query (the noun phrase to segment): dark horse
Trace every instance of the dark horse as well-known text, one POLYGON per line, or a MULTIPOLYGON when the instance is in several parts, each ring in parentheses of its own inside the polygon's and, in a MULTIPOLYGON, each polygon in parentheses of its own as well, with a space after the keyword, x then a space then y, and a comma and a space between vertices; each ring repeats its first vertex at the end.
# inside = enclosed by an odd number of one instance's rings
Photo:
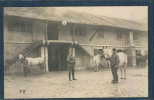
POLYGON ((143 67, 146 67, 146 62, 148 59, 148 55, 144 55, 144 56, 140 54, 139 53, 136 57, 136 61, 137 69, 140 65, 143 69, 143 67))

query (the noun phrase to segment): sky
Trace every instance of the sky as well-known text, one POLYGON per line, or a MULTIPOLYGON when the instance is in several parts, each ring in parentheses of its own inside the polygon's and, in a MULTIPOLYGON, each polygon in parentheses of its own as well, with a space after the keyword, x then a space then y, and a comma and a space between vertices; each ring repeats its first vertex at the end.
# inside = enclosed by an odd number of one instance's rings
POLYGON ((98 7, 92 6, 94 7, 56 7, 56 9, 61 10, 67 9, 75 11, 80 11, 89 13, 97 15, 101 15, 106 16, 119 18, 131 20, 135 20, 145 22, 147 23, 148 13, 148 7, 146 6, 110 6, 98 7))

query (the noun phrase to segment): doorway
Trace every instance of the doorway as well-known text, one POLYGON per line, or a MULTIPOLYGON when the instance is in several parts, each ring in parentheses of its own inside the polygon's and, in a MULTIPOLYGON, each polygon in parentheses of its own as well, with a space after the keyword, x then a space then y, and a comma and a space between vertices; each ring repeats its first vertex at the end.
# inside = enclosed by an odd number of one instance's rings
POLYGON ((58 25, 56 24, 49 24, 47 28, 48 41, 49 40, 58 40, 58 36, 59 32, 58 25))
POLYGON ((53 44, 48 47, 48 63, 49 71, 63 71, 67 70, 67 59, 69 47, 68 44, 64 44, 60 43, 62 44, 56 43, 53 44))

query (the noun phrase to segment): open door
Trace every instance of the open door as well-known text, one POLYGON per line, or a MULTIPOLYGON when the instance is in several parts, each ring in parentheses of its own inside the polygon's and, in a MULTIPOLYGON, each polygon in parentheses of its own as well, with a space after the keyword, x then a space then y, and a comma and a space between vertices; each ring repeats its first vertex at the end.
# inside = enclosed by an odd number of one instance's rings
POLYGON ((59 64, 60 60, 59 55, 60 55, 59 48, 54 46, 52 46, 48 48, 48 58, 49 56, 48 61, 49 71, 58 71, 59 69, 59 64))
POLYGON ((68 52, 69 48, 67 44, 61 44, 60 49, 60 69, 64 71, 65 70, 67 70, 67 60, 68 52))
POLYGON ((69 47, 68 44, 62 44, 64 43, 58 44, 60 43, 57 43, 49 45, 48 50, 48 63, 49 71, 62 71, 67 70, 67 61, 68 51, 69 47))

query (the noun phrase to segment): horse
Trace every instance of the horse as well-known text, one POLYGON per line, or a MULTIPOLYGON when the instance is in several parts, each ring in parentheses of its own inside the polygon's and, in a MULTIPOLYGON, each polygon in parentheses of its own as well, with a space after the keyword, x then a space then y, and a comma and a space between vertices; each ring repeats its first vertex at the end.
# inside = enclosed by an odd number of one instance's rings
MULTIPOLYGON (((119 52, 117 52, 118 58, 119 58, 119 65, 118 66, 120 68, 120 71, 121 71, 121 79, 126 79, 127 55, 120 50, 119 50, 119 52), (124 70, 124 75, 123 75, 123 70, 124 70), (124 77, 123 77, 124 76, 124 77)), ((103 52, 106 59, 110 60, 111 55, 112 56, 112 50, 106 49, 103 50, 103 52)))
POLYGON ((101 58, 99 54, 95 55, 93 58, 93 63, 95 68, 95 72, 96 70, 98 73, 98 69, 100 62, 101 58))
POLYGON ((105 59, 104 55, 102 53, 101 57, 100 64, 101 67, 106 68, 110 68, 110 64, 109 60, 105 59))
POLYGON ((140 65, 143 69, 143 67, 146 67, 146 62, 148 58, 148 55, 144 55, 144 56, 140 54, 139 53, 136 57, 136 61, 137 69, 140 65))
POLYGON ((26 57, 28 58, 25 57, 21 54, 19 54, 19 58, 22 62, 22 58, 23 60, 25 58, 28 62, 28 66, 32 66, 37 65, 39 66, 41 71, 44 72, 45 67, 45 63, 43 58, 39 57, 38 58, 34 58, 28 57, 30 58, 26 57))

